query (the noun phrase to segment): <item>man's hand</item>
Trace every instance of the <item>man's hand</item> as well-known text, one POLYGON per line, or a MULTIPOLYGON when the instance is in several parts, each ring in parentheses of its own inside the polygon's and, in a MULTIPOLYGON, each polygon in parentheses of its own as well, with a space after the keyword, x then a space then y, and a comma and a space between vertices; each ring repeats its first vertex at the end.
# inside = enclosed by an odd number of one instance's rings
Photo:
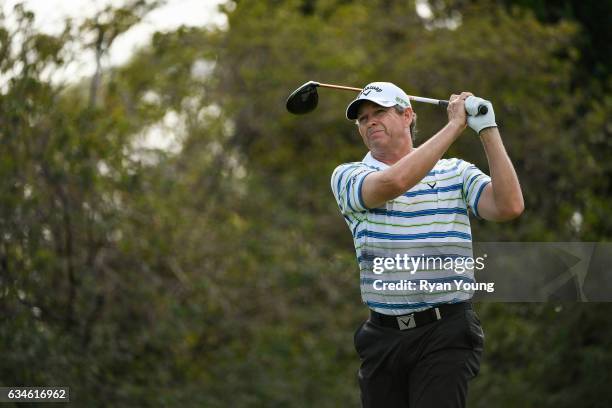
POLYGON ((449 104, 447 110, 449 123, 452 123, 458 125, 460 129, 464 129, 467 125, 467 117, 465 105, 465 102, 468 97, 472 95, 470 92, 462 92, 460 95, 452 94, 449 99, 449 104))
POLYGON ((465 108, 468 113, 467 122, 470 128, 474 130, 478 134, 486 128, 497 127, 495 120, 495 116, 492 104, 491 102, 474 96, 469 96, 465 102, 465 108), (489 109, 485 115, 477 114, 479 105, 484 105, 489 109))

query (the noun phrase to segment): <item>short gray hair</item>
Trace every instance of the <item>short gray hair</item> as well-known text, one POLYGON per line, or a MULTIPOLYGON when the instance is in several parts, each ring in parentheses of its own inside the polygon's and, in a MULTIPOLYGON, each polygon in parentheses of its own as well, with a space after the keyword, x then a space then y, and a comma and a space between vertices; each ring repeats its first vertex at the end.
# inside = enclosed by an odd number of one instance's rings
MULTIPOLYGON (((415 135, 417 130, 416 127, 417 116, 416 112, 413 111, 413 117, 412 121, 410 125, 410 132, 413 144, 415 141, 415 135)), ((395 109, 398 114, 403 115, 406 109, 402 106, 398 104, 394 106, 395 109)))

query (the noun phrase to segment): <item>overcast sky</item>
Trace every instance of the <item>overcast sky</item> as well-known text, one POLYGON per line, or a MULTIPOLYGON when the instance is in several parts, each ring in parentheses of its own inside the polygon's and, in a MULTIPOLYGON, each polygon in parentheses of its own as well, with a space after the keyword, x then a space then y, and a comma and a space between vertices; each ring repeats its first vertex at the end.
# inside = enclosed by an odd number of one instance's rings
MULTIPOLYGON (((217 7, 224 0, 167 0, 166 5, 149 13, 143 22, 134 27, 116 40, 111 50, 110 63, 116 65, 125 62, 130 56, 134 49, 147 43, 155 31, 171 30, 183 25, 196 26, 225 25, 225 17, 217 11, 217 7)), ((120 5, 126 2, 121 0, 0 0, 3 9, 9 23, 14 5, 21 2, 26 4, 27 8, 35 12, 36 17, 35 24, 39 30, 49 33, 59 33, 63 27, 63 21, 67 16, 81 22, 84 18, 91 16, 109 4, 120 5)), ((78 70, 79 75, 87 75, 93 73, 94 61, 82 61, 78 70)), ((78 75, 74 71, 72 75, 78 75)))
MULTIPOLYGON (((154 32, 174 29, 182 25, 193 26, 222 26, 226 24, 225 16, 216 9, 225 0, 167 0, 166 5, 149 13, 143 21, 118 38, 113 44, 108 61, 111 65, 118 65, 127 61, 135 49, 148 43, 154 32)), ((58 34, 64 27, 63 22, 68 16, 77 22, 94 15, 98 11, 110 4, 117 6, 126 3, 122 0, 0 0, 8 26, 15 20, 11 18, 14 5, 21 2, 26 4, 26 8, 35 12, 35 26, 41 31, 51 34, 58 34)), ((154 148, 176 152, 181 150, 179 126, 180 119, 175 112, 168 112, 165 118, 159 123, 144 131, 136 139, 137 147, 154 148)), ((95 69, 95 65, 93 53, 84 53, 79 61, 71 65, 53 80, 68 81, 78 80, 80 77, 92 75, 95 69)))

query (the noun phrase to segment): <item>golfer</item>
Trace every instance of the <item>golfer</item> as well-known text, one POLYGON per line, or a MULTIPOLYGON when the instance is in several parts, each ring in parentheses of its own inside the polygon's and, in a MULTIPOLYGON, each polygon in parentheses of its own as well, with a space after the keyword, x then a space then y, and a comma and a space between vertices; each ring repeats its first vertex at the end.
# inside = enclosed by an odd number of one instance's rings
POLYGON ((479 320, 470 303, 473 292, 453 283, 474 283, 474 268, 456 268, 425 265, 424 258, 437 257, 457 262, 472 255, 469 211, 476 217, 493 221, 506 221, 518 217, 524 209, 522 193, 514 168, 506 152, 496 123, 492 104, 467 92, 451 96, 447 110, 449 123, 416 149, 413 144, 416 116, 405 92, 390 82, 375 82, 367 85, 347 109, 346 118, 356 121, 360 135, 369 151, 361 162, 342 164, 334 170, 331 180, 332 191, 353 236, 359 264, 362 300, 369 307, 370 317, 355 331, 354 344, 362 363, 358 374, 363 407, 380 408, 408 407, 413 408, 465 407, 467 397, 468 381, 478 374, 485 338, 479 320), (472 164, 457 158, 441 159, 449 147, 460 137, 467 125, 479 135, 488 160, 490 177, 472 164), (485 107, 486 114, 477 114, 479 107, 485 107))

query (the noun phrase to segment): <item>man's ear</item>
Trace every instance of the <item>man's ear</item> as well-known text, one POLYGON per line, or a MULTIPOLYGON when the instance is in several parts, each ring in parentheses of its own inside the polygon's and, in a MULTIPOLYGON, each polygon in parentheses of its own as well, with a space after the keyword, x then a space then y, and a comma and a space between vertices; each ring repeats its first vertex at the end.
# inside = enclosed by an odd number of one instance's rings
POLYGON ((404 110, 404 116, 407 121, 408 125, 410 125, 411 124, 413 119, 414 113, 410 107, 409 107, 404 110))

